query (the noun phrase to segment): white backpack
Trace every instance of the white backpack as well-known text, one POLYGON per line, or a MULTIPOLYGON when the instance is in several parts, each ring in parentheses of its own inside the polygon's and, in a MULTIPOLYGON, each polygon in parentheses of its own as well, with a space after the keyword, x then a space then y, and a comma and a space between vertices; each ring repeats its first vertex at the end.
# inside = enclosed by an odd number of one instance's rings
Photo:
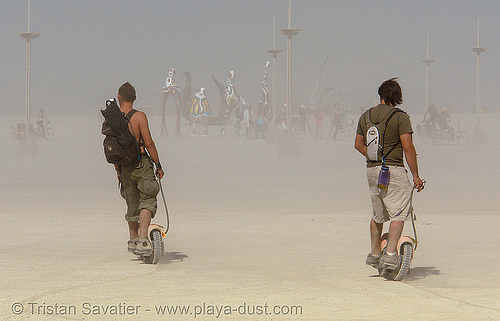
POLYGON ((383 147, 385 136, 385 132, 389 121, 397 112, 405 112, 399 108, 395 108, 395 109, 388 113, 383 119, 376 123, 371 121, 371 109, 365 114, 365 118, 366 122, 369 126, 365 136, 365 143, 367 147, 366 156, 369 161, 376 162, 380 161, 384 162, 388 154, 392 152, 399 142, 395 145, 385 154, 383 154, 383 147), (382 130, 382 124, 385 119, 384 125, 382 130))

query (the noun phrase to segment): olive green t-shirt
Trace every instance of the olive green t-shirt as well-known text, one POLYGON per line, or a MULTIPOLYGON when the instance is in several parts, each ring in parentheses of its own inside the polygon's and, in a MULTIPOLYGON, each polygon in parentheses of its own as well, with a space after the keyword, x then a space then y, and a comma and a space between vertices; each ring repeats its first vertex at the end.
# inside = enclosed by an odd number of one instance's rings
MULTIPOLYGON (((397 112, 389 121, 386 128, 382 154, 385 155, 395 144, 396 146, 386 158, 385 163, 387 165, 404 166, 403 157, 403 149, 400 140, 400 136, 404 134, 412 134, 413 132, 410 120, 409 115, 404 112, 397 112)), ((384 127, 386 120, 395 107, 382 104, 380 104, 364 112, 358 121, 357 134, 361 135, 366 138, 366 133, 369 127, 376 123, 381 122, 381 129, 380 135, 384 136, 384 127), (368 122, 371 118, 371 124, 368 122)), ((375 162, 367 160, 367 167, 374 167, 382 164, 382 161, 375 162)))

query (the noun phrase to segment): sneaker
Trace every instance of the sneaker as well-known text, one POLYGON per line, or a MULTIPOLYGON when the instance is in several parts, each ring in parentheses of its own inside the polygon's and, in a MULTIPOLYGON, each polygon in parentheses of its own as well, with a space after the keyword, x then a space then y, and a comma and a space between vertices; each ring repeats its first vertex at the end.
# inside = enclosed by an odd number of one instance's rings
POLYGON ((134 252, 136 251, 138 238, 134 238, 136 239, 130 239, 127 243, 128 247, 128 251, 130 252, 134 252))
POLYGON ((369 265, 378 265, 380 259, 380 255, 376 256, 375 256, 370 253, 367 256, 366 260, 366 264, 369 265))
POLYGON ((384 265, 390 267, 397 267, 399 264, 399 255, 397 254, 392 255, 386 254, 385 254, 381 257, 380 261, 381 265, 384 265))
POLYGON ((135 254, 139 255, 148 256, 152 253, 152 247, 150 241, 147 239, 138 239, 136 248, 135 253, 135 254))

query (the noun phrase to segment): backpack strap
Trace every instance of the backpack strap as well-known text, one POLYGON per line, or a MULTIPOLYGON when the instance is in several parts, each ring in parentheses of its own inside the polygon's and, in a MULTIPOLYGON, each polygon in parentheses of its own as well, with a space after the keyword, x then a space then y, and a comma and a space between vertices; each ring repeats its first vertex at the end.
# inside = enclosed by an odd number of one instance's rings
MULTIPOLYGON (((132 109, 125 115, 125 117, 129 123, 130 121, 130 120, 132 117, 137 111, 138 110, 132 109)), ((141 133, 138 144, 140 146, 144 145, 144 141, 141 133)), ((133 130, 133 128, 132 126, 132 132, 133 130)), ((134 133, 134 137, 135 135, 135 133, 133 132, 134 133)))
MULTIPOLYGON (((389 116, 389 117, 393 117, 390 114, 395 112, 394 110, 390 111, 378 122, 373 122, 371 116, 371 112, 373 108, 373 107, 369 109, 367 115, 368 113, 369 122, 374 125, 377 126, 385 119, 389 116)), ((397 108, 395 109, 398 110, 403 111, 397 108)), ((386 125, 387 127, 387 122, 386 125)))
MULTIPOLYGON (((396 109, 392 111, 391 112, 387 118, 386 123, 385 121, 384 131, 383 135, 382 144, 384 144, 385 140, 385 135, 387 126, 390 120, 395 114, 400 112, 404 113, 404 111, 398 108, 394 108, 396 109)), ((393 145, 391 149, 384 155, 382 157, 382 163, 385 164, 385 158, 402 142, 398 141, 395 145, 393 145)), ((383 149, 383 145, 382 146, 382 151, 383 149)))
MULTIPOLYGON (((122 114, 126 120, 127 121, 127 125, 132 122, 130 120, 137 110, 133 109, 131 109, 126 115, 123 111, 122 114)), ((130 125, 130 126, 132 130, 132 132, 134 135, 135 138, 135 133, 132 125, 130 125)))
POLYGON ((126 114, 123 113, 124 117, 126 118, 127 122, 131 122, 130 121, 133 116, 137 111, 138 110, 132 109, 126 114))
MULTIPOLYGON (((122 113, 127 121, 127 124, 130 123, 130 128, 132 129, 132 133, 134 136, 135 138, 135 132, 131 123, 131 119, 133 116, 137 111, 138 110, 132 109, 126 114, 122 112, 122 113)), ((138 143, 137 141, 138 156, 139 154, 138 158, 140 159, 141 150, 141 146, 145 145, 144 144, 144 141, 141 133, 138 143)))

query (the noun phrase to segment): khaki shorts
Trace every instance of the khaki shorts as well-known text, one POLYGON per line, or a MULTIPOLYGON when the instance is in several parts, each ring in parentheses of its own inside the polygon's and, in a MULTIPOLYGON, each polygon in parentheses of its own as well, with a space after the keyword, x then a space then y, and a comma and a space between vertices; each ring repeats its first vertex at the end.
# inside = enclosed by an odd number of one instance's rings
POLYGON ((389 184, 387 189, 379 189, 377 186, 379 173, 381 166, 377 166, 367 168, 367 176, 372 203, 373 213, 372 219, 377 223, 381 223, 389 221, 405 221, 411 218, 413 212, 412 201, 412 185, 408 178, 406 169, 401 166, 389 166, 390 175, 389 184))
POLYGON ((152 219, 155 215, 157 210, 157 201, 156 196, 159 191, 159 185, 154 176, 153 162, 148 158, 144 158, 130 164, 121 165, 121 178, 122 182, 120 191, 121 195, 126 201, 128 209, 125 218, 128 222, 139 222, 139 210, 146 209, 152 213, 152 219))

